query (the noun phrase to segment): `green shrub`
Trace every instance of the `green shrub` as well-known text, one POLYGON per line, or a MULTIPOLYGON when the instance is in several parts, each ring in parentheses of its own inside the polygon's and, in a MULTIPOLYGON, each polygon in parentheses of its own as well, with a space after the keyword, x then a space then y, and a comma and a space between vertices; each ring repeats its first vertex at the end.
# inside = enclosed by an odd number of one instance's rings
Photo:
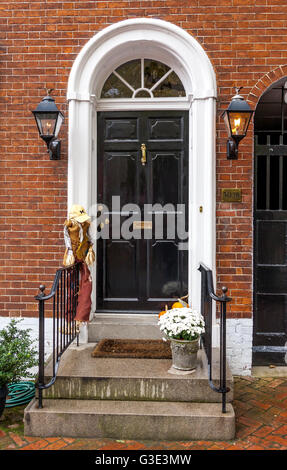
POLYGON ((17 326, 23 319, 16 320, 12 319, 8 325, 0 331, 0 387, 6 384, 17 382, 24 378, 34 378, 35 374, 31 373, 30 369, 38 364, 38 351, 32 346, 36 341, 31 339, 30 334, 31 329, 21 330, 17 326))

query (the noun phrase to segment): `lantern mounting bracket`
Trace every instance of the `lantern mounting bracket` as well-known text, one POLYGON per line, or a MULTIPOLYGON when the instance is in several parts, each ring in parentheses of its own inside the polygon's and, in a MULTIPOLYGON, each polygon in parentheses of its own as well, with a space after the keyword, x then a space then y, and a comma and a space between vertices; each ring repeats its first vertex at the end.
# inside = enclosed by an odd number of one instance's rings
POLYGON ((227 159, 233 160, 238 159, 238 141, 237 143, 233 138, 227 140, 227 159))
POLYGON ((60 140, 56 139, 50 141, 47 152, 48 151, 50 158, 50 160, 60 160, 61 142, 60 140))

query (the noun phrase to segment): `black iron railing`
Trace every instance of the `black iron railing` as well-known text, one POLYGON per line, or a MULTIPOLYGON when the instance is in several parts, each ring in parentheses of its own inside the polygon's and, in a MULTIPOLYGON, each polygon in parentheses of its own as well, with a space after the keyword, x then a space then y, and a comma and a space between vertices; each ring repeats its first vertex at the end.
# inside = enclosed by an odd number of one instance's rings
POLYGON ((212 390, 222 394, 222 412, 226 414, 226 395, 230 390, 226 385, 226 304, 232 300, 231 298, 227 297, 227 287, 222 287, 222 291, 223 295, 220 297, 215 294, 213 284, 213 278, 212 271, 202 263, 200 263, 199 270, 201 273, 201 314, 203 315, 205 322, 205 333, 202 337, 202 341, 206 352, 208 364, 209 384, 212 390), (212 310, 213 312, 212 303, 214 301, 220 303, 220 368, 219 387, 216 387, 213 382, 212 373, 212 310))
POLYGON ((42 393, 43 389, 46 389, 53 385, 56 379, 59 363, 62 355, 69 345, 77 338, 77 346, 79 343, 79 332, 77 331, 75 318, 77 306, 77 298, 79 287, 79 279, 80 275, 79 262, 71 267, 58 269, 56 273, 52 288, 49 294, 45 296, 45 286, 41 284, 39 294, 35 297, 39 304, 39 366, 38 379, 36 385, 38 389, 38 396, 39 408, 43 408, 42 393), (49 306, 52 310, 52 328, 53 338, 51 362, 52 368, 52 379, 45 385, 45 307, 50 300, 49 306))

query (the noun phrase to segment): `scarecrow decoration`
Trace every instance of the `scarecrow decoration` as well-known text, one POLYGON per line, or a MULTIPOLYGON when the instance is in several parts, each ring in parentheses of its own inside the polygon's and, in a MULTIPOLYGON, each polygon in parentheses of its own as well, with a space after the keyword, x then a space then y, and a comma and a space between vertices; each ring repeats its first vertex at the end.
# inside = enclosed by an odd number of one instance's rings
POLYGON ((81 205, 73 205, 70 210, 69 215, 69 219, 65 221, 64 228, 64 236, 66 248, 63 261, 63 266, 68 267, 73 265, 77 262, 80 263, 80 280, 77 305, 77 311, 75 319, 77 323, 77 331, 83 321, 88 323, 91 309, 91 301, 92 281, 89 267, 95 262, 95 254, 93 250, 93 245, 89 233, 90 221, 91 219, 85 210, 81 205))

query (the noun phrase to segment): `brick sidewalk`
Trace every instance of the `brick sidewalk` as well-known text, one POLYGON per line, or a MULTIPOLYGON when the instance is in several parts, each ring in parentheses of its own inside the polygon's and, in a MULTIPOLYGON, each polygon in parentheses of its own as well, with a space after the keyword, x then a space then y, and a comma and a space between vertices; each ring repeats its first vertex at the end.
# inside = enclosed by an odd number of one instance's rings
POLYGON ((76 439, 63 437, 41 438, 24 436, 23 425, 23 412, 24 406, 5 410, 0 422, 0 450, 8 449, 35 450, 63 450, 139 450, 143 449, 180 450, 281 450, 287 449, 287 378, 271 378, 235 377, 235 394, 234 405, 236 416, 236 437, 234 441, 207 441, 171 442, 161 441, 157 442, 151 441, 140 441, 101 439, 76 439))

